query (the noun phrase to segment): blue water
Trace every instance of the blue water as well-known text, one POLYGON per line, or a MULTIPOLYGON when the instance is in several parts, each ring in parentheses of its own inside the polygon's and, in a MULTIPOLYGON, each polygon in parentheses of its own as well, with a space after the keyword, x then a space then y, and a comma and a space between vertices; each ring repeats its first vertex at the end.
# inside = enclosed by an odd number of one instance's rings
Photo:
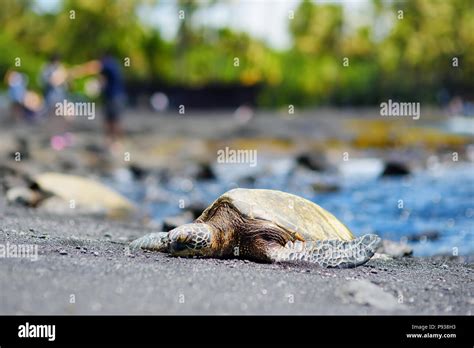
POLYGON ((410 235, 414 235, 429 231, 437 231, 440 235, 439 240, 422 242, 410 243, 414 250, 415 255, 424 256, 439 254, 456 254, 463 255, 474 254, 474 166, 465 164, 428 171, 420 172, 404 179, 395 178, 371 180, 347 185, 340 193, 323 195, 318 198, 318 203, 333 213, 346 223, 355 234, 376 233, 385 238, 399 241, 410 235))
POLYGON ((474 255, 474 167, 472 163, 463 163, 446 166, 438 166, 429 170, 420 171, 403 178, 394 177, 381 179, 376 175, 363 176, 353 175, 348 177, 333 175, 323 178, 327 181, 338 183, 341 187, 340 191, 328 193, 315 193, 308 184, 314 178, 310 175, 289 171, 290 166, 283 161, 278 169, 278 175, 260 172, 253 184, 232 177, 238 170, 225 170, 219 174, 219 180, 208 182, 197 182, 185 177, 175 177, 166 182, 156 179, 143 182, 135 182, 124 173, 106 182, 137 203, 141 210, 158 222, 168 216, 178 215, 182 212, 182 207, 197 201, 207 205, 225 191, 237 187, 278 189, 300 195, 317 203, 334 214, 350 228, 354 234, 376 233, 387 239, 402 241, 407 237, 429 231, 436 231, 440 235, 439 239, 408 243, 413 247, 415 255, 424 256, 441 254, 450 255, 474 255))

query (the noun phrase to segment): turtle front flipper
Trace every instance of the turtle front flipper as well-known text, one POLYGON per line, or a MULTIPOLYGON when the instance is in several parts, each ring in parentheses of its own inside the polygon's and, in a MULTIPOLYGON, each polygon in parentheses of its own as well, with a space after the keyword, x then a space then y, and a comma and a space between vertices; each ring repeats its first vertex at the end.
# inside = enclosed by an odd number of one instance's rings
POLYGON ((169 241, 168 232, 153 232, 155 233, 150 233, 131 242, 130 247, 131 250, 144 249, 162 252, 169 252, 169 241))
POLYGON ((374 254, 381 242, 381 238, 373 234, 368 234, 350 241, 334 240, 322 240, 303 243, 298 241, 294 242, 288 242, 284 247, 276 245, 270 246, 269 255, 270 259, 275 262, 294 261, 301 261, 315 263, 323 267, 336 268, 349 268, 358 266, 367 262, 374 254))

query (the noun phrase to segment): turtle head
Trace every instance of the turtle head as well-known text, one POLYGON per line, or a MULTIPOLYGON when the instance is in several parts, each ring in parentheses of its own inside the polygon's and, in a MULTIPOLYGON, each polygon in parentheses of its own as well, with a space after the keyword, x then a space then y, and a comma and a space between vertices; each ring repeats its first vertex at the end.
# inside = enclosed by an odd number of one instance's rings
POLYGON ((212 235, 213 237, 212 229, 209 225, 202 223, 191 223, 182 225, 174 229, 169 232, 170 250, 171 254, 175 256, 212 256, 212 235))

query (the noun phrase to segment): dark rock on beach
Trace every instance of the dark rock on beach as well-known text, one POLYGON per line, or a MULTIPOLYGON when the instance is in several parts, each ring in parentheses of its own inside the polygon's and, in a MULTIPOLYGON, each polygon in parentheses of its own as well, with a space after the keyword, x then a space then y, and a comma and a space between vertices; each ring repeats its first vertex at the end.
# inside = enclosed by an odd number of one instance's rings
POLYGON ((411 242, 430 241, 435 241, 439 239, 441 235, 439 231, 434 230, 430 230, 428 231, 424 231, 424 232, 411 235, 407 236, 407 241, 411 242))
POLYGON ((406 164, 399 162, 387 162, 381 176, 383 177, 392 176, 402 176, 410 174, 410 170, 406 164))
POLYGON ((148 171, 144 168, 136 164, 131 164, 129 167, 129 169, 132 174, 134 179, 137 180, 142 180, 148 173, 148 171))
POLYGON ((296 158, 296 162, 298 165, 311 170, 314 171, 322 172, 322 171, 326 170, 327 166, 328 165, 327 160, 323 153, 301 153, 303 154, 299 154, 296 158))
POLYGON ((197 166, 197 170, 195 174, 195 178, 198 180, 215 180, 216 176, 210 164, 203 162, 199 162, 197 166))

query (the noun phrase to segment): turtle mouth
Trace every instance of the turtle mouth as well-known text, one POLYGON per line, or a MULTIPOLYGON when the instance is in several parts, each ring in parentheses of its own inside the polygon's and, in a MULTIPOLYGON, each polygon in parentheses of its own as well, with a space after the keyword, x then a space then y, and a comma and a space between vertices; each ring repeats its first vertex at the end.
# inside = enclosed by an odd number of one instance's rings
POLYGON ((199 224, 190 224, 186 225, 183 225, 169 232, 169 247, 170 253, 179 256, 200 256, 205 248, 209 247, 211 237, 207 227, 199 224))
POLYGON ((183 243, 178 241, 175 241, 170 243, 170 249, 172 253, 177 253, 190 249, 189 245, 187 243, 183 243))
POLYGON ((178 236, 174 236, 171 238, 170 245, 170 250, 172 254, 180 255, 185 256, 189 251, 193 249, 191 243, 190 245, 191 240, 190 236, 181 234, 176 235, 178 236))

